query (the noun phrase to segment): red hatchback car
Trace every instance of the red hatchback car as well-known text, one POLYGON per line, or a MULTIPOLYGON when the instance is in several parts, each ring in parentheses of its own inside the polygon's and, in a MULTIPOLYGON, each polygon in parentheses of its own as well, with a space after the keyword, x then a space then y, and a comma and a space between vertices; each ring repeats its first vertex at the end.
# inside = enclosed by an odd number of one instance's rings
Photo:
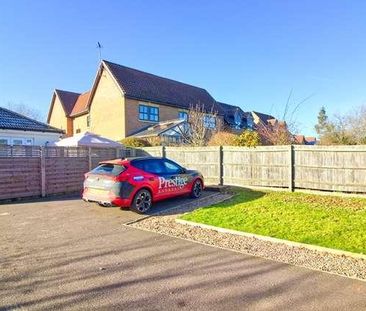
POLYGON ((199 198, 204 187, 204 180, 202 174, 194 170, 188 170, 167 158, 149 157, 142 158, 120 159, 101 162, 98 167, 85 174, 84 189, 82 197, 86 201, 96 202, 104 206, 113 206, 127 207, 141 214, 147 212, 151 207, 153 202, 178 196, 190 194, 194 198, 199 198))

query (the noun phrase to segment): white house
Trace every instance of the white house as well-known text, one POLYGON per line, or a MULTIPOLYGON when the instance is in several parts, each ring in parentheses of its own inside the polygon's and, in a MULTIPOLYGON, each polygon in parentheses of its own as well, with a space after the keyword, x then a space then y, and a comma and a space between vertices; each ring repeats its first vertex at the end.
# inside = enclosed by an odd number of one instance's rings
POLYGON ((0 145, 38 145, 43 146, 57 141, 64 135, 64 131, 53 127, 41 122, 32 119, 7 109, 0 107, 0 145))

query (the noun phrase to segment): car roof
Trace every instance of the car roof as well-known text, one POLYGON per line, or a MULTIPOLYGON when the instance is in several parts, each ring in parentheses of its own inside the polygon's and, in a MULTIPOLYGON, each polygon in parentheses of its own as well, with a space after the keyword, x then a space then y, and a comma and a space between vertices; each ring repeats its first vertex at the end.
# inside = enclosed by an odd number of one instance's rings
POLYGON ((99 162, 99 164, 110 164, 123 165, 128 164, 132 162, 144 160, 159 159, 166 159, 163 157, 157 157, 149 156, 145 156, 143 157, 130 157, 121 159, 117 159, 104 161, 99 162))

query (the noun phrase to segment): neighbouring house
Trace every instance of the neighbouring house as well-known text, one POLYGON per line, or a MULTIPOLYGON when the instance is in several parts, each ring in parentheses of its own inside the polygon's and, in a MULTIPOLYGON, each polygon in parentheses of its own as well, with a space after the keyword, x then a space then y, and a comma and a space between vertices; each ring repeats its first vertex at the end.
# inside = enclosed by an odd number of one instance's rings
POLYGON ((265 125, 268 125, 270 120, 277 120, 274 116, 258 112, 254 111, 252 111, 251 114, 252 115, 254 124, 257 125, 261 123, 265 125))
POLYGON ((250 112, 245 112, 239 107, 220 102, 217 103, 221 110, 221 114, 223 115, 224 122, 224 126, 229 130, 236 132, 240 132, 244 129, 253 129, 254 125, 254 118, 250 112))
POLYGON ((316 137, 308 136, 306 136, 305 139, 305 144, 308 145, 316 145, 318 142, 316 137))
MULTIPOLYGON (((232 128, 237 127, 245 128, 251 121, 245 118, 252 118, 238 107, 217 102, 205 89, 155 75, 103 60, 99 67, 91 90, 83 94, 66 91, 54 90, 47 120, 50 125, 58 127, 66 131, 66 136, 71 136, 77 133, 88 131, 115 140, 120 140, 132 135, 136 136, 138 132, 143 132, 156 125, 155 129, 166 126, 165 122, 187 118, 189 109, 198 105, 204 108, 207 113, 205 121, 208 127, 215 127, 219 124, 225 124, 232 128)), ((174 131, 171 131, 174 140, 174 131)), ((165 136, 169 135, 165 130, 165 136)))
POLYGON ((149 125, 130 136, 132 137, 141 138, 153 143, 157 137, 162 145, 166 144, 177 144, 183 142, 184 134, 187 133, 187 124, 186 120, 182 119, 177 119, 173 120, 163 121, 153 125, 149 125))
POLYGON ((72 136, 78 133, 85 132, 89 128, 88 119, 88 101, 90 92, 86 92, 81 94, 67 91, 60 90, 56 89, 53 94, 49 111, 47 122, 51 125, 61 129, 65 131, 66 136, 72 136))
POLYGON ((38 145, 43 146, 58 141, 64 133, 64 131, 44 123, 40 122, 7 109, 0 107, 0 145, 38 145))
POLYGON ((252 110, 251 114, 253 119, 254 126, 252 127, 257 128, 260 124, 266 126, 273 129, 275 128, 279 128, 286 129, 288 132, 288 127, 286 121, 280 120, 271 115, 266 114, 257 112, 252 110))
POLYGON ((295 144, 306 145, 316 145, 317 141, 316 137, 309 137, 299 134, 298 135, 294 135, 293 138, 295 144))
POLYGON ((254 125, 254 129, 258 132, 261 139, 262 144, 267 145, 276 145, 289 144, 294 140, 293 136, 290 131, 286 122, 281 120, 277 119, 271 115, 266 114, 257 112, 253 110, 251 113, 253 117, 254 125))

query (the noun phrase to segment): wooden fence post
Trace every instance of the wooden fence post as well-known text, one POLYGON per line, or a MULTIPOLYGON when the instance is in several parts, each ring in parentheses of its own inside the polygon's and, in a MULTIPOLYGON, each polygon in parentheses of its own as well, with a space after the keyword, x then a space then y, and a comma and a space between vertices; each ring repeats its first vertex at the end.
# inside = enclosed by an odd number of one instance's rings
POLYGON ((93 170, 92 169, 92 152, 91 147, 88 147, 88 163, 89 171, 93 170))
POLYGON ((40 147, 40 151, 41 171, 41 196, 44 197, 46 196, 46 156, 45 152, 46 150, 44 146, 40 147))
POLYGON ((289 173, 289 186, 288 184, 289 191, 293 192, 294 190, 294 174, 295 170, 294 163, 294 147, 295 146, 291 145, 289 147, 289 156, 288 154, 289 160, 289 167, 288 165, 289 173))

